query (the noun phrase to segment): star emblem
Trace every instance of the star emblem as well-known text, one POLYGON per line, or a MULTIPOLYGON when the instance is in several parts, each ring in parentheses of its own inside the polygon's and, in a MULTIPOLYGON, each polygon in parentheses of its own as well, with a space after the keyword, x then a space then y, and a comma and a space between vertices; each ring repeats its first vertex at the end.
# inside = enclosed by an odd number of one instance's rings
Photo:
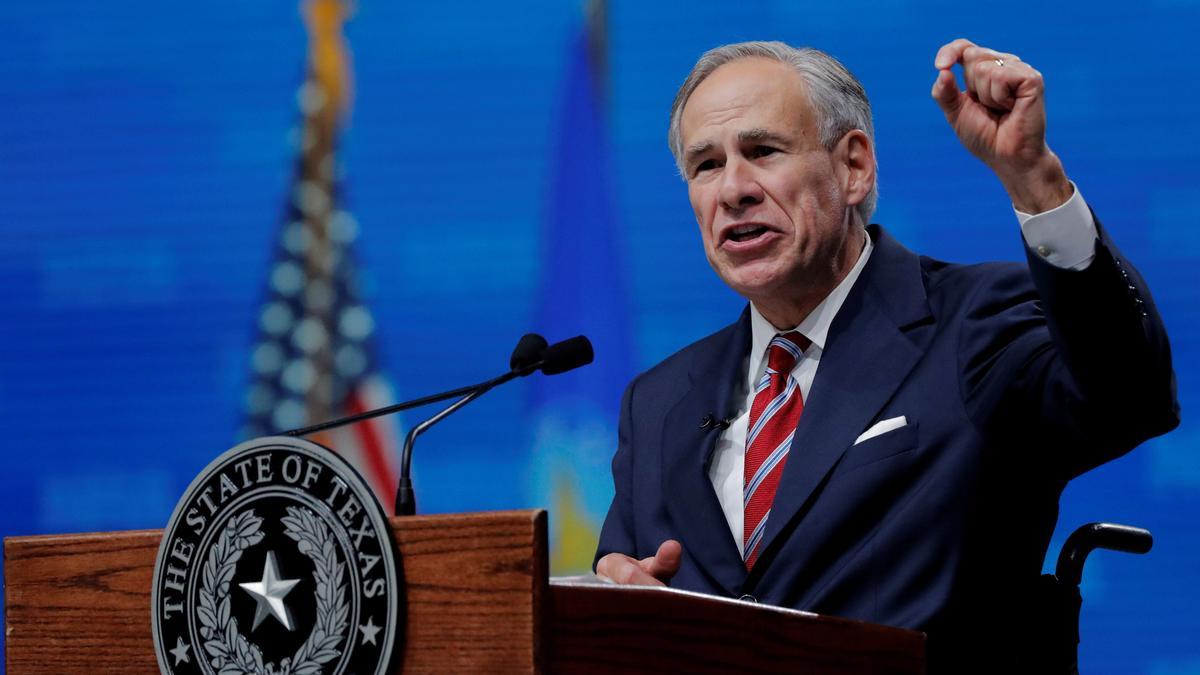
POLYGON ((376 637, 381 628, 381 627, 373 625, 373 618, 368 616, 368 622, 358 627, 363 636, 363 643, 368 644, 377 645, 376 637))
POLYGON ((274 552, 270 550, 267 554, 261 581, 257 582, 240 583, 239 586, 253 597, 257 604, 252 630, 256 629, 267 615, 273 616, 289 631, 294 630, 289 609, 282 600, 300 580, 298 579, 287 580, 280 578, 274 552))
POLYGON ((182 662, 190 662, 188 652, 191 646, 183 642, 181 638, 177 638, 177 646, 169 651, 175 659, 175 666, 178 666, 182 662))

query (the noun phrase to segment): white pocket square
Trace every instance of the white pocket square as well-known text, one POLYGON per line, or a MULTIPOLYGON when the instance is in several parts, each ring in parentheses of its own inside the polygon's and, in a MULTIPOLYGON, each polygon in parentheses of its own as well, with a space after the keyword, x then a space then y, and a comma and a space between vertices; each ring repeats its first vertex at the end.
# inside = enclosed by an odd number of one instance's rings
POLYGON ((907 424, 906 416, 899 416, 880 421, 875 424, 858 436, 854 442, 854 446, 858 444, 887 432, 903 427, 907 424))

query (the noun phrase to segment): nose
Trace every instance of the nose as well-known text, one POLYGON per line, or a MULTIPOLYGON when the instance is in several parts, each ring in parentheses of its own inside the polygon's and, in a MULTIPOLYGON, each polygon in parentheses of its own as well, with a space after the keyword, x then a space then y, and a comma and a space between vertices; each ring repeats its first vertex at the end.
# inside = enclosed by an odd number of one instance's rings
POLYGON ((763 190, 753 174, 753 167, 747 162, 737 157, 728 159, 722 173, 719 197, 722 208, 732 211, 738 211, 762 202, 764 198, 763 190))

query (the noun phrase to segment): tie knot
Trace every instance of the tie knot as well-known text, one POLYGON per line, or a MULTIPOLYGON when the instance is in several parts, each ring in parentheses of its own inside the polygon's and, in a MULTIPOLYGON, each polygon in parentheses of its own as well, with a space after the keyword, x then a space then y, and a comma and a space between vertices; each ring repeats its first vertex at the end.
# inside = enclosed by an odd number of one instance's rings
POLYGON ((773 371, 787 376, 810 343, 801 333, 793 332, 777 335, 773 338, 768 347, 768 368, 773 371))

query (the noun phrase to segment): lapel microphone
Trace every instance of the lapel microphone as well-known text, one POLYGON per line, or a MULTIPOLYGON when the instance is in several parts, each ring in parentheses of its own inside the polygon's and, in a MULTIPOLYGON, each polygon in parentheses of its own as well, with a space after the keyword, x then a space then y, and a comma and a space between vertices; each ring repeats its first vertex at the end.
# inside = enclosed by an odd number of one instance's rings
POLYGON ((717 419, 713 413, 708 413, 703 416, 700 423, 699 429, 703 430, 712 429, 726 429, 732 424, 732 418, 717 419))

